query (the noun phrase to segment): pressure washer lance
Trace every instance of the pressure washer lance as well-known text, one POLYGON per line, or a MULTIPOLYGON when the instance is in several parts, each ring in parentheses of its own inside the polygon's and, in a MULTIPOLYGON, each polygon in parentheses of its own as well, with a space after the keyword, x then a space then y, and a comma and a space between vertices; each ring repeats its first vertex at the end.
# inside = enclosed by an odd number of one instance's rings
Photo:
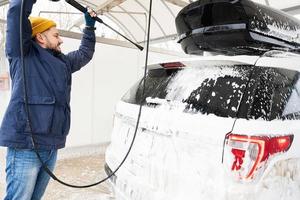
MULTIPOLYGON (((42 165, 43 168, 48 175, 54 180, 66 186, 74 188, 86 188, 90 187, 95 186, 104 182, 114 176, 115 174, 125 162, 133 146, 136 136, 140 120, 141 113, 142 107, 142 100, 139 107, 139 109, 135 130, 133 136, 132 141, 127 152, 123 159, 113 172, 106 177, 99 181, 95 183, 87 185, 73 185, 65 182, 57 178, 55 175, 47 166, 43 161, 36 147, 36 143, 31 120, 30 116, 30 112, 28 100, 28 93, 27 86, 25 65, 24 58, 23 39, 22 35, 23 31, 23 24, 24 2, 27 0, 22 0, 21 6, 20 17, 20 49, 21 57, 20 57, 22 72, 24 96, 25 105, 25 109, 27 117, 27 122, 29 125, 30 133, 33 149, 42 165)), ((148 27, 147 39, 146 48, 146 54, 144 72, 143 77, 143 86, 142 95, 144 98, 146 81, 145 79, 147 71, 149 48, 150 28, 151 24, 152 6, 152 0, 150 0, 149 10, 148 27)), ((117 31, 112 28, 101 20, 100 18, 96 17, 95 20, 107 26, 133 44, 142 51, 143 47, 133 42, 129 39, 117 31)), ((88 10, 77 2, 73 0, 66 0, 68 3, 81 11, 85 13, 88 10)), ((52 1, 57 2, 60 0, 49 0, 52 1)))
MULTIPOLYGON (((97 16, 98 17, 93 17, 93 19, 104 25, 112 30, 134 45, 139 49, 142 51, 143 49, 143 47, 136 43, 131 40, 113 28, 107 24, 100 18, 97 16)), ((77 9, 84 13, 88 12, 87 11, 87 8, 86 8, 77 2, 78 1, 72 0, 66 0, 67 4, 68 3, 77 9)), ((59 1, 60 0, 53 0, 55 1, 59 1)), ((52 0, 50 0, 52 1, 54 1, 52 0)))
MULTIPOLYGON (((93 17, 93 19, 104 25, 110 29, 115 32, 134 45, 140 50, 142 51, 144 48, 140 45, 134 42, 122 34, 118 31, 113 28, 107 24, 100 18, 97 16, 98 17, 93 17)), ((64 0, 68 3, 80 11, 84 13, 88 12, 87 11, 87 8, 78 3, 77 1, 73 0, 64 0)), ((49 0, 55 2, 61 1, 59 0, 49 0)))

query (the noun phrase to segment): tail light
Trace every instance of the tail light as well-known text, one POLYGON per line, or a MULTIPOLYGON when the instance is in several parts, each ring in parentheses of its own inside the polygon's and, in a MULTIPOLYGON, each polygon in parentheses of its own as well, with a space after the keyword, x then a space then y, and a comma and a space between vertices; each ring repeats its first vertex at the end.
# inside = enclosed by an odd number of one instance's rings
POLYGON ((229 133, 226 138, 225 149, 225 160, 226 169, 232 174, 239 180, 246 180, 250 181, 254 179, 256 175, 262 172, 266 163, 270 157, 278 153, 286 152, 290 147, 292 143, 293 139, 293 135, 277 136, 278 137, 266 136, 251 136, 229 133))
POLYGON ((160 65, 164 68, 168 69, 177 68, 181 68, 186 66, 182 63, 180 62, 170 62, 168 63, 161 63, 160 65))

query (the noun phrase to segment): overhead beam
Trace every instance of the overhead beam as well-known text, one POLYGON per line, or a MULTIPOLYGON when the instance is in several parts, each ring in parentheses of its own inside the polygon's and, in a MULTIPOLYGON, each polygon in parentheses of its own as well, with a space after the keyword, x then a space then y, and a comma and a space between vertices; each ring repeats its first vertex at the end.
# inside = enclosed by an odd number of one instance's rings
POLYGON ((294 6, 282 9, 282 11, 286 12, 292 15, 300 14, 300 5, 296 5, 298 6, 294 6))
MULTIPOLYGON (((119 26, 124 32, 125 33, 129 34, 131 38, 135 40, 136 43, 137 40, 131 31, 131 30, 128 29, 126 25, 123 24, 120 20, 109 13, 107 13, 107 17, 108 17, 117 24, 119 25, 119 26)), ((128 38, 128 35, 127 36, 128 38)))
POLYGON ((0 0, 0 6, 3 6, 9 3, 9 0, 0 0))
POLYGON ((99 6, 96 9, 97 12, 107 12, 111 10, 113 8, 121 4, 125 1, 127 0, 107 0, 107 1, 103 3, 99 6))
MULTIPOLYGON (((131 14, 134 14, 130 12, 125 9, 120 5, 117 7, 119 8, 131 18, 141 29, 144 33, 146 36, 146 31, 144 27, 143 28, 142 24, 139 23, 136 18, 131 14)), ((143 14, 145 18, 145 23, 147 23, 147 17, 146 13, 143 13, 143 14)))
MULTIPOLYGON (((163 43, 164 42, 170 41, 174 40, 173 41, 178 39, 178 38, 177 34, 172 34, 170 35, 169 35, 161 37, 150 39, 151 44, 163 43)), ((143 44, 147 42, 148 41, 143 41, 139 42, 139 44, 143 44)))
POLYGON ((97 7, 97 5, 87 0, 77 0, 78 2, 79 3, 80 3, 93 8, 97 7))
MULTIPOLYGON (((126 48, 137 49, 135 46, 128 42, 114 39, 110 39, 101 37, 96 37, 96 42, 99 43, 111 45, 116 46, 124 47, 126 48)), ((160 48, 150 47, 150 52, 160 53, 163 54, 175 56, 179 56, 183 57, 186 56, 187 58, 187 55, 179 52, 162 49, 160 48)), ((83 34, 64 30, 61 29, 59 30, 60 36, 73 39, 77 39, 79 40, 82 38, 83 34)), ((0 23, 6 24, 7 21, 3 19, 0 19, 0 23)))
POLYGON ((8 22, 4 19, 0 19, 0 23, 2 24, 6 24, 8 22))
POLYGON ((180 7, 184 7, 188 5, 189 3, 186 2, 181 0, 163 0, 169 3, 173 4, 180 7))
POLYGON ((170 13, 173 17, 175 20, 176 16, 174 12, 173 12, 167 4, 165 0, 161 0, 161 1, 164 5, 166 8, 170 13))
POLYGON ((269 0, 265 0, 265 4, 268 6, 270 6, 269 0))
MULTIPOLYGON (((99 43, 116 46, 127 48, 135 49, 139 51, 135 46, 128 42, 114 39, 110 39, 101 37, 96 37, 96 42, 99 43)), ((189 55, 185 54, 180 52, 163 49, 162 48, 150 47, 149 50, 150 52, 159 53, 167 55, 185 57, 189 57, 189 55)), ((59 30, 61 36, 64 37, 81 40, 83 34, 79 33, 62 30, 59 30)))
MULTIPOLYGON (((156 18, 155 16, 154 18, 153 14, 151 17, 155 23, 156 23, 158 27, 161 31, 164 36, 166 36, 166 33, 163 28, 159 22, 156 18)), ((146 13, 149 13, 148 7, 147 9, 139 0, 135 0, 136 3, 146 11, 146 13)))

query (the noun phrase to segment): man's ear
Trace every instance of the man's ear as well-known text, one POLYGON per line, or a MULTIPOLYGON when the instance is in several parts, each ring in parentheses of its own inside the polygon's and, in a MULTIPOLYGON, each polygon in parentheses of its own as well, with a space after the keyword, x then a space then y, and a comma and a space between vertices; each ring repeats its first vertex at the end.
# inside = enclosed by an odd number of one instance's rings
POLYGON ((35 37, 36 42, 40 43, 41 44, 45 44, 46 40, 45 42, 44 36, 40 33, 37 33, 35 37))

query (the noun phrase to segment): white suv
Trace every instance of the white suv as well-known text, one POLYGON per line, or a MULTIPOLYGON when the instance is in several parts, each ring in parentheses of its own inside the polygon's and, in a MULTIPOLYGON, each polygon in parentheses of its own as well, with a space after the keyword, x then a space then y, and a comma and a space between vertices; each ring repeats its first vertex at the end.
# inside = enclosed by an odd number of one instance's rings
MULTIPOLYGON (((127 160, 112 179, 117 199, 140 200, 196 200, 200 199, 221 200, 260 200, 264 199, 281 200, 300 200, 300 116, 300 55, 296 53, 298 44, 296 41, 280 40, 274 36, 266 36, 252 39, 246 38, 242 43, 243 35, 251 32, 247 25, 240 32, 231 24, 225 27, 234 29, 224 29, 224 24, 213 25, 196 32, 182 33, 181 42, 186 53, 197 53, 209 49, 220 53, 227 49, 227 54, 246 52, 255 55, 237 56, 223 56, 201 57, 194 59, 151 65, 145 79, 146 87, 143 95, 143 80, 138 81, 124 96, 117 105, 111 144, 106 153, 106 171, 109 175, 122 160, 128 149, 133 137, 140 104, 144 104, 135 142, 127 160), (231 44, 226 40, 226 48, 221 44, 214 44, 203 41, 203 35, 231 35, 233 33, 240 38, 240 42, 234 43, 234 36, 231 44)), ((215 13, 213 8, 225 7, 236 6, 240 10, 243 2, 249 9, 250 2, 245 0, 238 1, 205 0, 195 2, 183 10, 178 16, 182 14, 186 17, 186 9, 194 14, 194 8, 202 10, 202 19, 215 13)), ((217 36, 216 41, 221 39, 217 36)))

